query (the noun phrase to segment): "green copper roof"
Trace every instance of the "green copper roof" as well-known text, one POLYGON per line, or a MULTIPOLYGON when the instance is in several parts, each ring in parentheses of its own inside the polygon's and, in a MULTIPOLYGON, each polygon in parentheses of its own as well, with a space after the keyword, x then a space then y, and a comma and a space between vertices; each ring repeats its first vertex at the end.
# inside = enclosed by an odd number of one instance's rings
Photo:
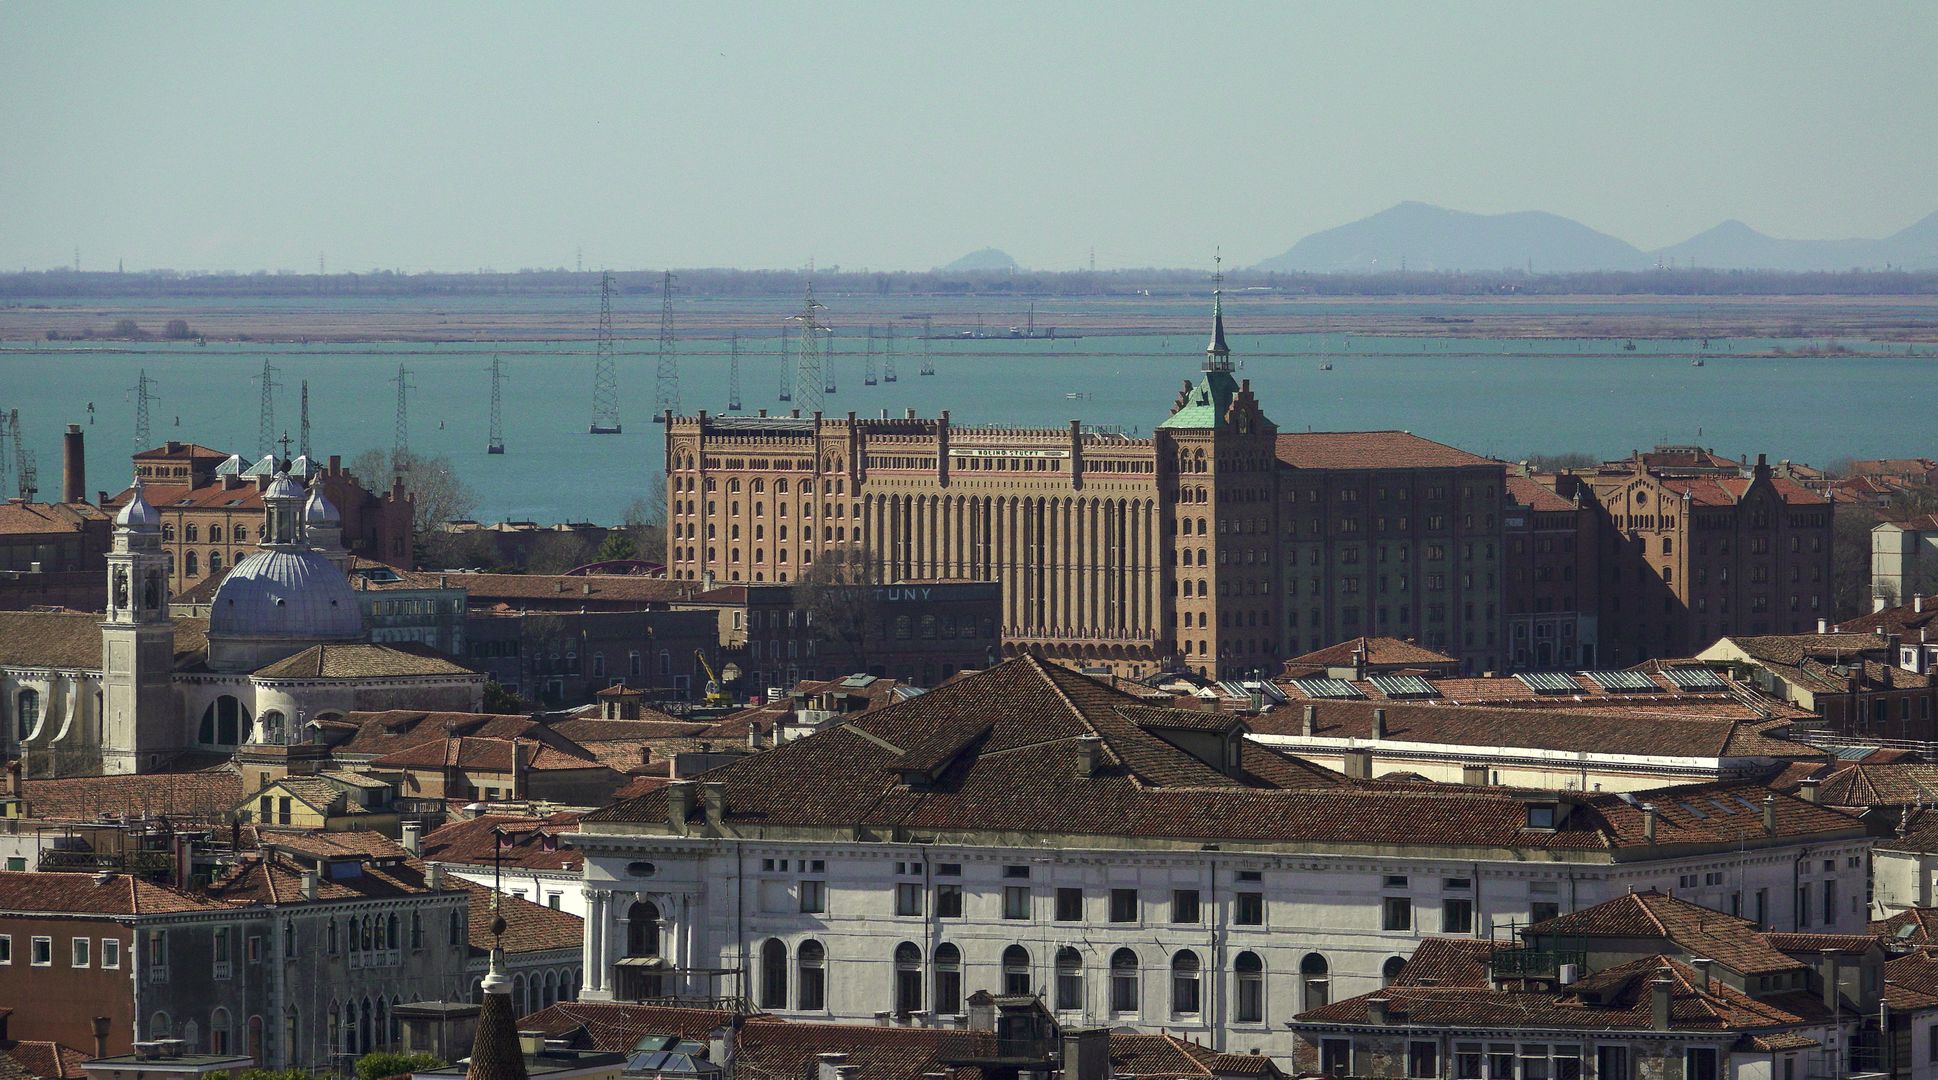
POLYGON ((1230 371, 1207 371, 1199 384, 1190 391, 1185 404, 1169 417, 1160 423, 1158 427, 1172 429, 1213 429, 1220 426, 1238 389, 1238 384, 1230 371))

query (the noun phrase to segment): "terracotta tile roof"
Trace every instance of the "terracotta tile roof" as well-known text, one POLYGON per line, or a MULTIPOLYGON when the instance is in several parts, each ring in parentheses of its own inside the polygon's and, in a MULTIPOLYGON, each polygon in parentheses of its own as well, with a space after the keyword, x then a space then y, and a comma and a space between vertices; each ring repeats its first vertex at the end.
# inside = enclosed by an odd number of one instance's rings
POLYGON ((1459 987, 1492 988, 1489 966, 1497 949, 1514 947, 1509 944, 1482 939, 1443 937, 1427 937, 1422 940, 1404 964, 1391 986, 1459 987))
POLYGON ((1938 805, 1938 764, 1899 761, 1880 764, 1858 764, 1835 770, 1820 783, 1819 801, 1831 805, 1861 807, 1938 805))
POLYGON ((1545 1028, 1591 1030, 1649 1030, 1652 1026, 1651 983, 1665 977, 1671 984, 1671 1030, 1687 1031, 1775 1033, 1771 1030, 1819 1024, 1829 1019, 1829 1011, 1809 995, 1797 994, 1755 999, 1719 980, 1706 981, 1687 964, 1658 954, 1589 975, 1561 992, 1394 986, 1303 1012, 1294 1021, 1295 1026, 1314 1024, 1395 1028, 1545 1028), (1388 1022, 1376 1025, 1369 1017, 1369 1001, 1375 998, 1387 998, 1388 1022))
MULTIPOLYGON (((288 856, 274 851, 243 861, 209 886, 209 896, 220 901, 282 904, 302 902, 302 876, 305 865, 288 856)), ((360 875, 346 878, 322 877, 318 885, 318 900, 371 899, 431 894, 423 863, 404 857, 400 847, 392 858, 383 862, 366 862, 360 875)), ((448 880, 442 891, 454 891, 459 885, 448 880)))
POLYGON ((230 454, 198 444, 174 442, 134 454, 133 459, 137 461, 156 460, 188 460, 207 459, 219 462, 228 458, 230 454))
POLYGON ((24 503, 0 500, 0 535, 45 535, 78 534, 86 531, 88 523, 108 520, 110 515, 88 503, 24 503))
POLYGON ((312 810, 327 816, 367 813, 362 805, 349 799, 346 787, 319 776, 290 775, 273 782, 276 788, 287 792, 312 810))
POLYGON ((398 842, 368 828, 336 831, 260 831, 258 845, 301 854, 313 859, 340 859, 345 857, 364 856, 385 859, 397 859, 405 854, 398 842))
POLYGON ((121 817, 164 816, 180 820, 208 822, 221 821, 243 797, 241 774, 233 765, 226 764, 209 770, 21 780, 29 818, 48 821, 94 821, 107 814, 121 817))
POLYGON ((94 874, 0 871, 0 913, 25 914, 129 916, 194 911, 220 907, 209 900, 126 874, 116 874, 99 881, 94 874))
MULTIPOLYGON (((100 671, 102 663, 101 614, 64 611, 0 611, 0 667, 46 667, 100 671)), ((207 652, 206 619, 178 618, 172 621, 176 667, 198 661, 207 652)))
POLYGON ((553 722, 551 729, 559 735, 582 745, 592 742, 626 741, 645 742, 657 739, 697 736, 709 729, 710 722, 680 720, 657 712, 652 718, 636 720, 610 720, 593 717, 570 717, 553 722))
POLYGON ((996 1033, 980 1031, 882 1027, 858 1024, 794 1022, 756 1015, 743 1025, 736 1040, 736 1071, 745 1070, 753 1076, 798 1078, 809 1076, 819 1053, 843 1053, 849 1056, 845 1064, 858 1067, 857 1080, 913 1080, 933 1071, 949 1072, 945 1062, 993 1053, 996 1033))
POLYGON ((716 1029, 737 1022, 741 1014, 729 1010, 581 1001, 557 1003, 518 1021, 519 1030, 538 1031, 548 1038, 568 1040, 574 1048, 607 1052, 628 1052, 643 1038, 651 1035, 672 1036, 703 1041, 716 1029))
POLYGON ((468 676, 480 674, 453 661, 440 652, 417 643, 402 642, 387 644, 318 644, 287 658, 259 669, 252 674, 258 679, 341 679, 468 676))
POLYGON ((662 788, 672 781, 669 776, 661 774, 636 775, 615 791, 612 797, 614 803, 623 802, 649 794, 662 788))
POLYGON ((90 1057, 80 1051, 52 1041, 22 1040, 12 1040, 0 1045, 0 1052, 10 1059, 28 1076, 38 1080, 84 1080, 86 1073, 79 1065, 90 1057))
POLYGON ((493 909, 494 890, 482 884, 459 880, 458 884, 469 894, 468 943, 474 955, 488 955, 493 944, 492 924, 497 914, 507 921, 502 943, 507 955, 581 948, 584 941, 584 920, 578 916, 511 895, 497 895, 498 910, 495 916, 493 909))
POLYGON ((1136 1076, 1143 1080, 1184 1080, 1188 1078, 1241 1075, 1278 1076, 1282 1074, 1270 1058, 1259 1054, 1223 1053, 1171 1034, 1141 1034, 1124 1031, 1112 1031, 1109 1036, 1109 1052, 1115 1074, 1136 1076))
POLYGON ((1752 659, 1796 666, 1807 659, 1849 663, 1868 653, 1877 654, 1886 648, 1886 642, 1876 634, 1854 633, 1831 633, 1755 636, 1731 636, 1726 639, 1752 659))
POLYGON ((1910 602, 1868 614, 1837 624, 1836 629, 1843 632, 1869 634, 1880 632, 1897 634, 1907 641, 1917 640, 1919 629, 1927 630, 1932 638, 1938 638, 1938 597, 1929 597, 1920 603, 1910 602))
POLYGON ((1325 432, 1279 433, 1276 440, 1276 454, 1279 461, 1294 468, 1317 469, 1352 469, 1451 468, 1469 466, 1487 466, 1502 468, 1501 463, 1402 431, 1362 431, 1358 432, 1325 432))
POLYGON ((494 864, 494 851, 502 849, 502 862, 505 867, 546 871, 575 871, 583 866, 583 851, 555 841, 559 835, 578 831, 578 814, 567 812, 541 818, 521 815, 485 814, 466 820, 453 820, 421 837, 422 858, 430 861, 488 866, 494 864), (494 829, 505 833, 505 843, 496 842, 494 829))
POLYGON ((1319 668, 1348 667, 1353 666, 1356 652, 1363 649, 1366 655, 1365 662, 1374 667, 1416 666, 1429 667, 1459 664, 1457 659, 1409 641, 1387 636, 1359 636, 1285 661, 1286 667, 1314 667, 1319 668))
POLYGON ((1385 711, 1385 741, 1691 758, 1759 757, 1822 760, 1827 756, 1823 750, 1764 731, 1770 725, 1729 719, 1653 714, 1614 709, 1543 709, 1369 701, 1302 701, 1251 719, 1248 725, 1256 735, 1302 736, 1306 707, 1316 710, 1315 738, 1372 740, 1375 708, 1385 711))
POLYGON ((576 745, 553 734, 544 724, 527 715, 436 711, 392 710, 377 712, 352 711, 340 719, 320 722, 320 728, 336 756, 376 757, 427 741, 440 741, 449 736, 471 736, 506 739, 515 737, 543 741, 577 751, 576 745))
POLYGON ((1578 509, 1575 500, 1559 495, 1552 486, 1555 477, 1545 474, 1525 475, 1509 470, 1505 485, 1508 496, 1518 503, 1536 512, 1570 511, 1578 509))
POLYGON ((1530 938, 1620 938, 1655 939, 1673 943, 1689 955, 1707 957, 1742 975, 1767 974, 1807 966, 1789 956, 1758 931, 1754 922, 1722 913, 1651 890, 1621 896, 1581 910, 1530 925, 1524 933, 1530 938))
MULTIPOLYGON (((1323 770, 1283 774, 1284 758, 1248 744, 1235 775, 1224 774, 1125 719, 1124 708, 1138 702, 1075 672, 1024 656, 912 699, 710 771, 704 777, 727 784, 726 823, 738 831, 775 827, 905 829, 917 832, 1004 831, 1209 841, 1216 838, 1349 844, 1406 842, 1554 850, 1655 850, 1682 843, 1731 843, 1763 837, 1763 788, 1753 783, 1692 785, 1647 794, 1661 805, 1653 848, 1643 840, 1640 800, 1632 795, 1576 796, 1576 809, 1557 830, 1528 830, 1523 800, 1503 791, 1459 787, 1355 783, 1323 770), (899 774, 913 750, 932 747, 951 739, 962 749, 925 784, 906 785, 899 774), (1102 767, 1093 776, 1079 777, 1080 739, 1090 734, 1103 738, 1102 767), (1700 799, 1707 809, 1699 813, 1677 806, 1700 799)), ((1863 826, 1852 814, 1773 794, 1777 836, 1861 834, 1863 826)), ((636 822, 665 827, 667 796, 657 790, 587 815, 584 822, 636 822)))
POLYGON ((1778 932, 1766 932, 1762 936, 1772 947, 1801 959, 1807 955, 1813 962, 1817 955, 1827 950, 1847 952, 1863 952, 1881 945, 1877 938, 1870 934, 1799 933, 1778 932))
POLYGON ((571 752, 540 742, 497 738, 460 736, 449 740, 428 740, 404 747, 373 760, 370 764, 377 768, 457 769, 507 773, 513 772, 513 750, 515 745, 528 771, 562 771, 603 768, 601 764, 589 756, 571 752))
POLYGON ((0 1053, 0 1080, 36 1080, 33 1076, 17 1061, 9 1054, 0 1053))
POLYGON ((1926 946, 1938 944, 1938 908, 1924 907, 1912 907, 1880 920, 1869 922, 1868 930, 1873 934, 1904 945, 1926 946))
POLYGON ((520 1039, 517 1034, 515 1008, 508 993, 487 993, 482 995, 482 1002, 470 1055, 467 1059, 465 1080, 528 1080, 528 1073, 520 1039))
POLYGON ((1938 953, 1929 948, 1918 948, 1903 956, 1887 961, 1884 966, 1885 1000, 1893 1009, 1908 1010, 1938 1007, 1938 953))

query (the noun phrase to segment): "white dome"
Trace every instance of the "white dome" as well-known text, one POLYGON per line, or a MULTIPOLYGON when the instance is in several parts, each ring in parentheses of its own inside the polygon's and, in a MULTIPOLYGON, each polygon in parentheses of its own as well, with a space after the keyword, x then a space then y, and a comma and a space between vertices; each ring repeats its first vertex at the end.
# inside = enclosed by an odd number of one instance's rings
POLYGON ((323 555, 304 549, 275 548, 258 551, 237 562, 211 599, 209 635, 288 639, 308 642, 359 639, 365 633, 357 599, 342 571, 323 555))
POLYGON ((143 496, 141 480, 137 478, 133 483, 129 500, 118 513, 115 519, 117 526, 152 529, 159 527, 159 515, 143 496))
POLYGON ((264 500, 279 499, 299 500, 303 498, 303 492, 301 488, 291 481, 286 473, 278 472, 266 488, 263 495, 264 500))
POLYGON ((310 489, 308 498, 304 508, 304 523, 308 526, 318 526, 331 527, 340 526, 341 520, 339 512, 327 498, 319 483, 310 489))

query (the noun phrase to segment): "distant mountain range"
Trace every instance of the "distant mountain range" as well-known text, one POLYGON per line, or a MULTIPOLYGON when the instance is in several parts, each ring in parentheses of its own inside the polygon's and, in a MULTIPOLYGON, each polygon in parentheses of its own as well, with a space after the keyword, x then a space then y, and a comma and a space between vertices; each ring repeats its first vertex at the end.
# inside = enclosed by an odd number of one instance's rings
POLYGON ((1791 240, 1771 237, 1732 219, 1681 243, 1650 252, 1562 216, 1532 211, 1487 215, 1455 211, 1418 202, 1405 202, 1358 221, 1309 235, 1281 255, 1258 264, 1256 269, 1291 272, 1346 272, 1496 270, 1531 267, 1536 273, 1647 269, 1660 264, 1725 269, 1816 271, 1895 268, 1916 270, 1938 268, 1938 212, 1883 239, 1791 240))
POLYGON ((939 268, 943 271, 952 272, 979 271, 1012 271, 1020 268, 1015 260, 1007 253, 992 247, 978 250, 963 256, 939 268))

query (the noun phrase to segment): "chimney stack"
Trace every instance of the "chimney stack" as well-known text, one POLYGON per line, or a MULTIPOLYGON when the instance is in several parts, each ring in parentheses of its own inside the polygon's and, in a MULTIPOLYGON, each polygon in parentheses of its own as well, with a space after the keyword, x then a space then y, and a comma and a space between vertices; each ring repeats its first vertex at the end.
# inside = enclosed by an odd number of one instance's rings
POLYGON ((709 826, 718 827, 723 824, 727 801, 726 783, 719 781, 705 781, 700 783, 701 794, 705 819, 709 826))
POLYGON ((421 843, 422 825, 418 822, 413 821, 403 823, 401 827, 401 846, 413 857, 421 857, 421 843))
POLYGON ((67 503, 86 502, 84 435, 79 424, 69 424, 63 437, 63 477, 61 501, 67 503))
POLYGON ((1349 748, 1342 753, 1342 771, 1349 779, 1370 780, 1372 776, 1372 751, 1367 748, 1349 748))
POLYGON ((1654 844, 1656 839, 1657 810, 1652 804, 1645 803, 1641 807, 1643 818, 1643 828, 1645 841, 1650 844, 1654 844))
POLYGON ((683 834, 687 831, 687 819, 693 808, 695 794, 693 781, 675 780, 666 785, 667 799, 668 823, 675 832, 683 834))
POLYGON ((94 1051, 96 1058, 105 1058, 107 1054, 107 1042, 111 1024, 110 1018, 106 1016, 96 1016, 91 1019, 91 1032, 94 1043, 94 1051))
MULTIPOLYGON (((1797 793, 1805 802, 1816 803, 1820 801, 1820 789, 1821 779, 1814 777, 1800 779, 1797 793)), ((1769 797, 1765 797, 1767 802, 1769 797)))
POLYGON ((1828 633, 1828 619, 1820 616, 1817 621, 1817 634, 1823 635, 1828 633))
POLYGON ((1303 706, 1302 735, 1309 738, 1316 736, 1317 720, 1317 709, 1315 704, 1308 703, 1303 706))
POLYGON ((1387 1025, 1390 1019, 1389 999, 1382 997, 1368 998, 1366 1006, 1368 1024, 1387 1025))
POLYGON ((303 899, 307 901, 313 901, 317 899, 319 884, 319 875, 315 868, 303 870, 301 880, 301 891, 303 899))
POLYGON ((1711 958, 1697 957, 1692 957, 1689 962, 1692 968, 1694 968, 1700 977, 1699 988, 1705 991, 1711 990, 1712 984, 1712 967, 1715 962, 1711 958))
POLYGON ((1103 758, 1103 740, 1097 735, 1084 735, 1079 739, 1077 767, 1077 777, 1082 778, 1094 777, 1101 766, 1103 758))
POLYGON ((1372 740, 1380 740, 1386 738, 1386 711, 1384 707, 1375 707, 1373 711, 1371 733, 1372 740))
POLYGON ((1825 1008, 1835 1010, 1838 1006, 1841 994, 1840 979, 1841 957, 1835 949, 1824 949, 1821 953, 1819 972, 1822 983, 1822 1000, 1825 1008))
POLYGON ((1652 1029, 1659 1031, 1666 1031, 1670 1029, 1671 999, 1673 981, 1665 977, 1651 981, 1651 1011, 1652 1029))
MULTIPOLYGON (((1763 804, 1763 826, 1767 835, 1775 835, 1777 830, 1776 815, 1776 806, 1774 795, 1766 795, 1763 804)), ((1809 801, 1815 801, 1814 785, 1809 801)), ((1816 781, 1810 781, 1813 785, 1816 781)))

